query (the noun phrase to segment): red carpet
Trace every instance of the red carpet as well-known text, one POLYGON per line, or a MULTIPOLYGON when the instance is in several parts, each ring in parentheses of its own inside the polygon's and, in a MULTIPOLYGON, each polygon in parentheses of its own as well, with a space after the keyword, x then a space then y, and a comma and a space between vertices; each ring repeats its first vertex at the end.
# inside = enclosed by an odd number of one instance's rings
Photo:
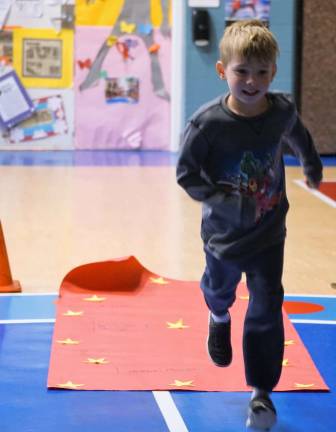
MULTIPOLYGON (((198 283, 177 281, 164 278, 147 271, 133 256, 125 259, 89 264, 74 269, 66 276, 61 285, 57 309, 57 315, 53 338, 48 381, 48 387, 84 390, 164 390, 219 391, 247 391, 243 370, 241 340, 243 319, 248 301, 244 285, 240 286, 235 305, 232 309, 234 360, 230 368, 218 368, 209 361, 205 348, 208 315, 198 283)), ((294 328, 284 312, 286 335, 285 359, 282 377, 276 391, 312 390, 328 390, 294 328)))
POLYGON ((325 181, 327 182, 322 182, 319 187, 319 191, 322 193, 335 201, 336 201, 336 182, 334 181, 325 181))

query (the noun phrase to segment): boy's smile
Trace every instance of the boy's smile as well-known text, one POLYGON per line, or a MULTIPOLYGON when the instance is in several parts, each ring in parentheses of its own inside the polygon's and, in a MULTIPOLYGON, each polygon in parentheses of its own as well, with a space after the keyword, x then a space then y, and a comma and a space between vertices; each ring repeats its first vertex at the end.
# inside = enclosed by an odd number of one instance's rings
POLYGON ((255 116, 265 111, 268 107, 268 103, 265 96, 268 91, 269 87, 276 72, 276 65, 270 62, 262 62, 256 59, 246 59, 234 58, 224 66, 221 62, 217 62, 216 67, 218 74, 222 79, 226 79, 230 90, 230 95, 227 102, 230 109, 236 113, 245 116, 255 116))

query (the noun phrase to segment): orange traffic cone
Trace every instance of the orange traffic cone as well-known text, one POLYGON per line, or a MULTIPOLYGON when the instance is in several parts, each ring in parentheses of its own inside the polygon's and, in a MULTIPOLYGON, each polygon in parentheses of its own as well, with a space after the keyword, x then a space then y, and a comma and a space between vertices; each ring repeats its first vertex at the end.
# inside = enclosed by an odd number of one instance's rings
POLYGON ((1 222, 0 223, 0 293, 15 292, 20 292, 22 291, 20 283, 17 281, 13 281, 10 268, 9 263, 4 237, 2 229, 1 222))

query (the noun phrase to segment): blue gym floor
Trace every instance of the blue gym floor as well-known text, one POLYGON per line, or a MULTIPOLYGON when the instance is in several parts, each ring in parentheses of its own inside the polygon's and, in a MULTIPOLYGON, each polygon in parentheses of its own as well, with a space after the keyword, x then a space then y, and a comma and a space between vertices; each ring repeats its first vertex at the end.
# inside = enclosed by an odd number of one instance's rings
MULTIPOLYGON (((55 294, 2 294, 0 298, 0 432, 91 432, 95 431, 126 432, 237 432, 245 430, 246 407, 249 399, 249 393, 191 392, 182 391, 168 392, 135 392, 47 390, 46 386, 51 340, 53 331, 55 294)), ((330 432, 335 430, 334 414, 336 406, 336 349, 336 297, 296 296, 286 296, 286 300, 313 302, 323 305, 325 309, 319 313, 290 316, 321 374, 330 388, 331 392, 292 392, 274 393, 273 398, 278 410, 279 420, 273 432, 330 432)))

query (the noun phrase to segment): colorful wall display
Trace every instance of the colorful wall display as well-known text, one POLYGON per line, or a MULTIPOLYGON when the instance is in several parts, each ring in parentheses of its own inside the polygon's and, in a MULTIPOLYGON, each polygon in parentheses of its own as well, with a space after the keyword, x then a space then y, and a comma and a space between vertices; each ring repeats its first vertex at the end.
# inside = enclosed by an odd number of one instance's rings
POLYGON ((125 0, 121 2, 108 0, 104 3, 100 2, 89 3, 78 0, 78 7, 76 37, 76 72, 75 77, 76 111, 75 117, 76 131, 76 148, 91 148, 98 145, 102 148, 149 149, 169 149, 170 109, 170 0, 125 0), (79 25, 89 23, 95 27, 79 25), (91 118, 91 125, 87 124, 87 118, 91 118))
POLYGON ((0 33, 0 76, 9 70, 15 70, 21 83, 34 101, 36 113, 32 118, 18 125, 10 131, 5 131, 0 138, 0 147, 26 148, 55 147, 127 149, 170 149, 170 98, 171 0, 59 0, 13 0, 8 3, 7 13, 3 13, 3 29, 0 33), (55 111, 50 110, 50 103, 54 105, 58 99, 62 107, 55 111))
POLYGON ((271 0, 225 0, 225 14, 226 22, 231 22, 239 20, 248 19, 259 19, 267 23, 269 22, 270 10, 270 6, 271 0))
POLYGON ((170 103, 166 96, 170 87, 169 67, 170 59, 170 43, 159 31, 155 31, 155 39, 160 45, 160 52, 161 56, 159 60, 162 73, 162 88, 158 88, 153 84, 150 54, 142 39, 137 35, 133 34, 120 38, 120 47, 115 42, 108 51, 97 77, 89 87, 81 88, 92 68, 93 59, 102 45, 110 36, 110 29, 106 27, 77 27, 75 44, 76 50, 75 96, 76 100, 75 109, 76 148, 150 149, 169 149, 170 103), (158 95, 156 90, 161 90, 162 94, 158 95))

